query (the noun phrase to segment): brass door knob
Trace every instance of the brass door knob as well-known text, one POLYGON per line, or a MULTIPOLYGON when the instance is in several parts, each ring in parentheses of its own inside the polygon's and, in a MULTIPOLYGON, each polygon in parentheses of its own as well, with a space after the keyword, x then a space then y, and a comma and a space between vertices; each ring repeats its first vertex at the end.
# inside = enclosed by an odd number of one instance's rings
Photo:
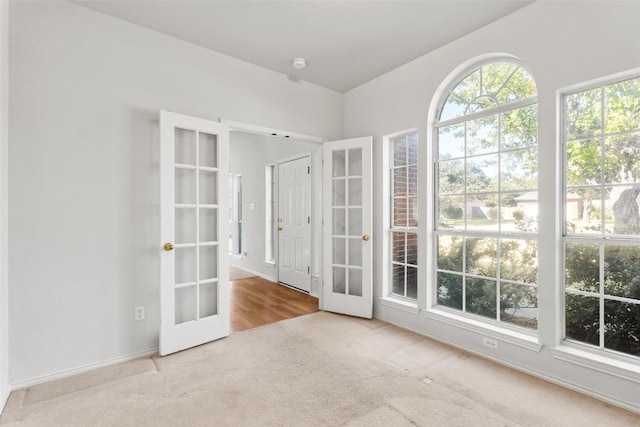
POLYGON ((165 243, 163 247, 164 250, 167 251, 171 251, 175 248, 174 247, 172 243, 165 243))
POLYGON ((278 231, 282 231, 284 229, 282 227, 278 226, 277 229, 278 231))
POLYGON ((367 234, 366 234, 362 236, 362 240, 364 241, 368 241, 370 238, 371 237, 367 234))

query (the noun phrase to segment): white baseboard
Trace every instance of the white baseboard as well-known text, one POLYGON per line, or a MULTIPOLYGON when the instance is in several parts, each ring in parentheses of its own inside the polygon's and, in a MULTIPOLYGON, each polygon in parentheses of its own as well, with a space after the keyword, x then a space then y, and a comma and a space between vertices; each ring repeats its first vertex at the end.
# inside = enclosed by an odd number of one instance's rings
POLYGON ((248 268, 240 264, 231 264, 238 268, 242 270, 260 277, 266 280, 272 281, 273 282, 277 282, 276 278, 267 274, 256 271, 248 268))
POLYGON ((133 354, 118 357, 106 360, 59 372, 38 377, 31 378, 31 379, 10 384, 10 391, 14 391, 51 381, 67 377, 110 366, 140 358, 147 357, 158 354, 158 348, 152 349, 133 354))
POLYGON ((0 413, 1 415, 3 411, 9 397, 11 391, 9 387, 3 387, 0 391, 0 413))
POLYGON ((489 360, 554 384, 586 395, 636 413, 640 413, 640 406, 630 402, 623 401, 601 393, 597 391, 554 376, 511 362, 501 359, 479 352, 460 343, 431 335, 424 331, 416 328, 409 327, 386 317, 385 315, 374 314, 374 318, 378 319, 442 343, 489 360))

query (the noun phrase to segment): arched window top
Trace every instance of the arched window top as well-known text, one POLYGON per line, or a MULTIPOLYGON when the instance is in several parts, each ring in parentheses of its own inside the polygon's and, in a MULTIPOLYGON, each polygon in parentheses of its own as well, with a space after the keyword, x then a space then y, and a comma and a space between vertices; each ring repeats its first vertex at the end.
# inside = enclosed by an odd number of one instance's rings
POLYGON ((529 73, 516 63, 507 61, 497 61, 475 67, 460 81, 450 91, 442 104, 438 121, 444 121, 460 117, 535 97, 537 93, 535 83, 529 73))

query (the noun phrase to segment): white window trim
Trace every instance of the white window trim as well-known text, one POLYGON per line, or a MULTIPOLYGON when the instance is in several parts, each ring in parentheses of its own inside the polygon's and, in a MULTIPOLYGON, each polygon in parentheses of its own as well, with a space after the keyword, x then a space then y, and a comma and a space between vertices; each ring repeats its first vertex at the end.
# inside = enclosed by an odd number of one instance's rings
MULTIPOLYGON (((391 241, 390 237, 391 229, 390 225, 391 217, 391 177, 390 173, 391 169, 391 139, 411 133, 418 133, 418 142, 420 139, 418 128, 416 127, 395 132, 383 136, 383 148, 382 165, 383 175, 382 196, 383 200, 382 221, 382 226, 381 231, 383 252, 382 261, 382 275, 383 279, 382 284, 383 296, 378 300, 384 305, 399 308, 410 313, 415 314, 419 313, 418 301, 420 300, 421 289, 420 246, 422 226, 420 224, 424 222, 422 217, 419 217, 418 227, 413 230, 418 236, 418 276, 417 299, 414 300, 396 295, 392 293, 391 246, 391 241)), ((419 147, 418 152, 418 186, 420 183, 421 177, 420 172, 421 156, 421 151, 419 147)), ((418 209, 420 213, 420 191, 418 191, 418 209)))
MULTIPOLYGON (((566 97, 574 94, 599 88, 625 80, 640 77, 640 67, 561 88, 557 92, 557 139, 560 152, 560 161, 558 179, 561 184, 561 190, 557 202, 557 211, 560 247, 557 251, 559 308, 560 314, 558 318, 560 334, 558 345, 550 348, 554 358, 580 366, 640 383, 640 357, 616 352, 602 347, 574 341, 566 338, 565 278, 564 274, 565 258, 565 247, 567 243, 579 243, 603 244, 617 242, 624 245, 626 240, 638 242, 640 237, 631 238, 622 236, 611 238, 589 235, 566 235, 566 208, 565 197, 567 190, 567 185, 565 173, 567 164, 566 151, 566 97)), ((613 297, 614 301, 626 299, 613 297)), ((597 299, 603 298, 599 291, 597 299)), ((601 334, 600 343, 604 340, 601 334)))
MULTIPOLYGON (((435 108, 430 108, 431 112, 428 119, 429 127, 427 146, 429 160, 431 182, 427 192, 429 211, 432 212, 426 237, 427 241, 429 274, 430 284, 427 290, 427 308, 420 311, 425 317, 480 334, 489 335, 496 334, 506 337, 504 340, 518 346, 539 352, 543 345, 539 343, 540 319, 540 311, 538 311, 538 330, 532 331, 507 323, 500 323, 492 324, 490 320, 476 320, 473 314, 437 305, 437 271, 436 248, 435 240, 438 232, 435 227, 437 223, 435 198, 437 194, 435 177, 437 160, 436 144, 438 140, 438 128, 512 110, 532 105, 538 105, 538 95, 521 100, 462 116, 438 121, 446 100, 453 89, 473 71, 487 64, 498 62, 510 62, 520 67, 529 74, 535 82, 533 74, 526 64, 514 57, 498 55, 489 55, 477 60, 472 60, 454 70, 450 75, 455 77, 440 88, 434 96, 435 108)), ((482 234, 481 237, 510 238, 520 238, 539 241, 540 233, 507 233, 503 232, 489 235, 482 234)), ((459 230, 460 236, 466 236, 470 234, 465 230, 459 230)), ((453 235, 459 232, 448 232, 453 235)), ((539 279, 536 284, 539 290, 539 279)), ((539 183, 536 191, 540 190, 539 183)))
POLYGON ((519 330, 509 328, 508 325, 499 324, 493 325, 484 320, 477 320, 473 316, 469 314, 438 307, 421 310, 421 315, 428 319, 439 322, 504 342, 535 352, 540 352, 544 345, 538 341, 536 333, 518 329, 519 330))

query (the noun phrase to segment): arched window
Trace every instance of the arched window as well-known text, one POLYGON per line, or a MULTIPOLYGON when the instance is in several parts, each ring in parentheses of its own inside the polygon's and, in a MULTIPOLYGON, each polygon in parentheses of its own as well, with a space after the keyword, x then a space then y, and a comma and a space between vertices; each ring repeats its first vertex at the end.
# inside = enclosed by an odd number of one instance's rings
POLYGON ((537 100, 535 83, 529 73, 518 63, 509 58, 476 65, 460 76, 442 98, 434 126, 434 143, 435 175, 434 184, 435 210, 434 251, 435 261, 436 305, 460 311, 476 318, 532 329, 537 329, 537 222, 538 194, 537 100))

